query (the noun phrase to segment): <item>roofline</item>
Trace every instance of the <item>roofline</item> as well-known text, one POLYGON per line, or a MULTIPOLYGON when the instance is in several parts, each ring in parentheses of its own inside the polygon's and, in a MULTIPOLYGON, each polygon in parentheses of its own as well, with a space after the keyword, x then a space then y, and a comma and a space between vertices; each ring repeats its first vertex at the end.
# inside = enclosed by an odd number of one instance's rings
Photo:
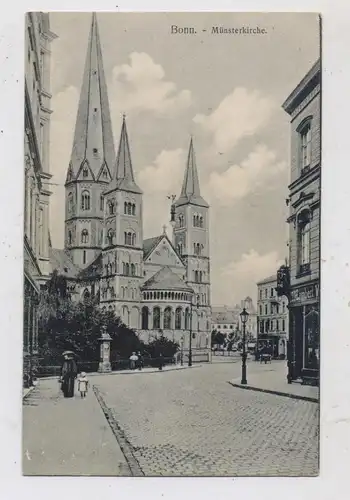
POLYGON ((321 75, 321 62, 320 57, 314 64, 308 72, 289 95, 282 105, 283 109, 289 114, 291 114, 297 106, 299 102, 303 99, 303 93, 308 87, 312 87, 308 91, 308 93, 319 83, 321 75))
POLYGON ((275 281, 277 281, 277 269, 276 271, 276 275, 272 275, 257 282, 257 286, 258 285, 269 283, 275 281))

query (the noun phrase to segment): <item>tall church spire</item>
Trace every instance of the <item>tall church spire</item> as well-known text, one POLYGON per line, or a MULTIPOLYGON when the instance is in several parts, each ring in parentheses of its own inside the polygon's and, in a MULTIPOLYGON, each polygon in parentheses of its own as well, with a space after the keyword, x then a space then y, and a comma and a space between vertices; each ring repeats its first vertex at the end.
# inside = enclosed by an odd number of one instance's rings
POLYGON ((67 181, 78 177, 83 164, 87 163, 92 180, 98 180, 106 163, 108 175, 104 172, 103 180, 109 182, 115 154, 107 88, 103 66, 101 47, 96 14, 93 12, 90 30, 85 65, 76 122, 73 146, 67 181))
POLYGON ((193 138, 191 137, 188 155, 186 168, 181 192, 179 199, 177 200, 176 205, 180 205, 190 203, 201 206, 208 207, 207 202, 201 197, 200 190, 199 181, 194 148, 193 143, 193 138))
POLYGON ((108 187, 108 191, 116 188, 120 190, 128 191, 136 193, 142 193, 141 189, 138 186, 135 181, 132 164, 129 143, 127 128, 126 124, 125 115, 123 115, 123 119, 121 132, 118 150, 114 172, 113 176, 113 180, 108 187))

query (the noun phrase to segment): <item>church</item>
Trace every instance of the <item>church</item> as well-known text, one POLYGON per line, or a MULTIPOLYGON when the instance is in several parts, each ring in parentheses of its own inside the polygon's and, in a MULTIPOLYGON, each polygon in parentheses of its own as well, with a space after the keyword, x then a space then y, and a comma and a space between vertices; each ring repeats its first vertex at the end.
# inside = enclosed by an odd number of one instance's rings
POLYGON ((169 239, 165 227, 159 236, 143 239, 143 191, 135 180, 125 115, 123 116, 117 155, 115 151, 107 88, 103 66, 103 60, 96 16, 93 14, 89 36, 87 53, 76 121, 72 150, 65 183, 65 222, 64 249, 51 249, 51 268, 66 277, 71 295, 77 301, 91 296, 97 298, 102 310, 114 310, 125 324, 136 331, 142 340, 147 341, 160 333, 188 348, 190 331, 192 331, 192 347, 203 352, 210 348, 211 307, 210 302, 209 206, 200 193, 200 186, 193 142, 191 137, 181 192, 172 204, 170 218, 173 233, 169 239))

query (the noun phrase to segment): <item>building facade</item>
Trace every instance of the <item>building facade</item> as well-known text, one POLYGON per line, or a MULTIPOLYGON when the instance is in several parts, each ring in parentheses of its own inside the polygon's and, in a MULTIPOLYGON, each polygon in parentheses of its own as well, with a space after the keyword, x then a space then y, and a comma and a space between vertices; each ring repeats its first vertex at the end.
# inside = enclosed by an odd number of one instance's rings
POLYGON ((49 204, 50 192, 48 188, 48 183, 50 179, 49 159, 50 111, 50 44, 57 36, 50 31, 49 14, 37 13, 27 13, 25 20, 25 87, 24 174, 24 336, 23 340, 24 364, 23 376, 25 385, 30 385, 33 369, 36 363, 36 358, 38 350, 38 317, 37 313, 40 288, 50 276, 49 241, 49 204))
POLYGON ((258 294, 257 337, 257 341, 258 349, 269 344, 272 348, 273 358, 285 358, 287 354, 288 328, 288 302, 287 297, 277 295, 276 289, 277 285, 277 278, 275 274, 262 280, 257 283, 258 294))
POLYGON ((92 15, 83 80, 77 114, 75 132, 70 163, 67 170, 66 191, 65 250, 52 249, 52 267, 68 278, 70 290, 77 299, 97 295, 102 310, 114 310, 124 324, 138 332, 141 339, 147 341, 157 335, 162 334, 188 348, 190 335, 193 348, 204 351, 210 349, 210 326, 211 322, 210 287, 209 206, 200 193, 200 186, 193 142, 191 137, 181 193, 173 204, 171 214, 173 232, 169 238, 165 229, 157 236, 145 239, 143 235, 143 192, 135 180, 131 149, 125 116, 123 116, 118 148, 115 156, 107 87, 104 73, 101 47, 96 15, 92 15))
MULTIPOLYGON (((251 297, 247 296, 244 300, 241 301, 241 310, 245 308, 249 315, 247 319, 246 326, 246 333, 248 338, 251 342, 257 339, 257 312, 251 297)), ((238 315, 239 319, 241 317, 238 315)))
POLYGON ((305 383, 318 383, 319 371, 319 348, 320 246, 320 204, 321 182, 321 66, 319 60, 311 69, 282 105, 291 118, 291 182, 289 186, 289 200, 290 214, 288 220, 290 230, 289 249, 290 301, 289 305, 290 317, 290 362, 292 366, 292 380, 300 379, 305 383))
POLYGON ((237 313, 236 309, 224 305, 222 306, 212 306, 211 327, 211 331, 215 330, 227 336, 231 333, 236 332, 239 328, 239 317, 237 313))

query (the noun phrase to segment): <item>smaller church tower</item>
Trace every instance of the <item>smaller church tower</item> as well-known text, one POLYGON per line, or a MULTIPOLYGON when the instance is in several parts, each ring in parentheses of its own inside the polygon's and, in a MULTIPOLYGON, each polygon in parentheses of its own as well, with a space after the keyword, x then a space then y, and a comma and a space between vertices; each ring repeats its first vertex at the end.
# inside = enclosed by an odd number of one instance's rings
POLYGON ((135 182, 132 164, 125 115, 123 119, 120 139, 113 179, 104 193, 104 225, 102 259, 103 269, 100 290, 100 302, 102 308, 114 309, 126 325, 132 328, 140 328, 140 289, 143 278, 143 242, 142 219, 142 191, 135 182))
POLYGON ((175 204, 174 246, 186 264, 187 274, 187 283, 195 291, 195 298, 193 312, 193 329, 208 333, 210 329, 211 310, 210 305, 210 263, 209 240, 209 206, 200 193, 200 188, 193 141, 191 137, 183 184, 181 193, 175 204))
POLYGON ((96 14, 93 14, 91 24, 85 66, 77 114, 73 144, 65 185, 65 199, 66 203, 65 216, 65 250, 69 253, 74 264, 82 269, 90 264, 101 251, 102 246, 103 212, 103 193, 112 178, 111 172, 115 158, 115 153, 108 98, 96 14))

